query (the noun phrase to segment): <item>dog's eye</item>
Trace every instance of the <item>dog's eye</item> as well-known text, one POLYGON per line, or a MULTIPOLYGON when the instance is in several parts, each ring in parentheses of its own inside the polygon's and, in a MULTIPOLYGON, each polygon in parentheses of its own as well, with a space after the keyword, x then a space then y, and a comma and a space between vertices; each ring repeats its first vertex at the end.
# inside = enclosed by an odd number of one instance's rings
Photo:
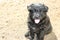
POLYGON ((29 10, 30 13, 33 13, 33 10, 29 10))

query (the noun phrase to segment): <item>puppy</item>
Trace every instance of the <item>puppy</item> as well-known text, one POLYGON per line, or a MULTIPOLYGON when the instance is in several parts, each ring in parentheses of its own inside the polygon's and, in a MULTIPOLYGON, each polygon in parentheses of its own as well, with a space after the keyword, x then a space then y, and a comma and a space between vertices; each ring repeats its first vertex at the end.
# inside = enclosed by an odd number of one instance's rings
POLYGON ((46 5, 40 3, 38 4, 32 4, 28 6, 27 7, 27 8, 29 12, 28 23, 27 21, 29 30, 25 35, 25 37, 27 37, 31 40, 33 40, 36 34, 36 39, 39 40, 44 40, 44 36, 52 31, 52 28, 49 17, 47 16, 48 8, 46 5))

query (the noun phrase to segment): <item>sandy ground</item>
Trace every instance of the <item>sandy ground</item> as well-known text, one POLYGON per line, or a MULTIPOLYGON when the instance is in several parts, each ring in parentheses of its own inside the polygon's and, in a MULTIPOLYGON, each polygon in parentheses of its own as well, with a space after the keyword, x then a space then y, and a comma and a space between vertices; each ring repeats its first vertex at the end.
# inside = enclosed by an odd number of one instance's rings
POLYGON ((47 13, 50 18, 53 29, 53 32, 48 35, 45 36, 45 40, 60 40, 60 0, 0 0, 0 40, 27 40, 24 36, 27 31, 28 31, 27 25, 26 21, 27 22, 28 13, 27 9, 27 5, 31 4, 32 3, 43 3, 49 7, 49 9, 48 13, 47 13))

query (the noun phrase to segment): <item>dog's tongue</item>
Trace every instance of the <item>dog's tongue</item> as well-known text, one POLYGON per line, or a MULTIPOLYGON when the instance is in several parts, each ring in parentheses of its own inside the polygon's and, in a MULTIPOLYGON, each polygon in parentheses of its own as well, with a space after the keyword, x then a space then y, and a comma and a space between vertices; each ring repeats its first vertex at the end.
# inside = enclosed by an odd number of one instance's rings
POLYGON ((40 21, 40 19, 36 19, 34 20, 37 25, 40 21))

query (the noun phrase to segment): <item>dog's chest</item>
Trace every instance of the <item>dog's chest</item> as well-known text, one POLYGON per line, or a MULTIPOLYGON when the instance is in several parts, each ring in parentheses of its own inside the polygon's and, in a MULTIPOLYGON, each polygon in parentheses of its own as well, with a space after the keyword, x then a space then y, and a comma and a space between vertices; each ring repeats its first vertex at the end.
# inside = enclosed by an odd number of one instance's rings
POLYGON ((42 26, 38 25, 32 25, 32 30, 35 32, 39 32, 40 31, 42 26))

